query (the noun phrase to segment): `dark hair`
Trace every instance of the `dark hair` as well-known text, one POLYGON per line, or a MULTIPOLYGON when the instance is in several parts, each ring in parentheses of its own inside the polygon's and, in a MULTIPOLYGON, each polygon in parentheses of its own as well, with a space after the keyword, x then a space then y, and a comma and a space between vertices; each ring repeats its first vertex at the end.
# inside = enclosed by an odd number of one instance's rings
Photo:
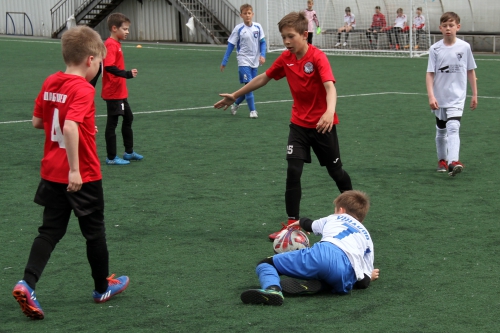
POLYGON ((440 23, 443 23, 451 20, 457 22, 455 23, 460 24, 460 19, 459 15, 454 12, 447 12, 443 14, 440 19, 440 23))
POLYGON ((422 7, 417 7, 416 10, 422 11, 422 7))
POLYGON ((286 15, 282 18, 278 24, 279 30, 281 32, 283 28, 287 27, 291 27, 295 29, 299 34, 303 34, 304 32, 308 30, 308 20, 305 15, 303 11, 299 12, 292 12, 286 15))
POLYGON ((380 11, 381 7, 380 6, 376 6, 375 9, 379 9, 380 11))
POLYGON ((129 18, 123 14, 121 13, 113 13, 108 17, 107 22, 109 31, 112 31, 112 27, 115 26, 118 28, 120 28, 122 24, 126 22, 129 23, 131 22, 129 18))
POLYGON ((334 201, 336 209, 341 208, 345 209, 346 213, 356 218, 359 222, 363 222, 364 218, 365 218, 370 206, 369 198, 366 193, 360 191, 354 190, 350 190, 344 192, 337 197, 334 201))
POLYGON ((350 7, 346 7, 345 10, 347 12, 351 12, 351 11, 350 7))

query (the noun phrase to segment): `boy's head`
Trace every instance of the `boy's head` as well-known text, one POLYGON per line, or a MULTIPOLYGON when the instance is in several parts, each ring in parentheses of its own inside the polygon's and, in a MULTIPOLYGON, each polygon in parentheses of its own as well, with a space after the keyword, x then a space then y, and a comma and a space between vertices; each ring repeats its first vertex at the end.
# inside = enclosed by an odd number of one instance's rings
POLYGON ((348 16, 351 12, 351 11, 350 7, 346 7, 345 10, 345 12, 348 16))
POLYGON ((249 4, 244 4, 240 6, 240 16, 243 20, 246 26, 247 25, 251 25, 254 14, 252 6, 249 4))
POLYGON ((440 20, 440 24, 439 28, 442 33, 445 37, 455 37, 457 32, 460 28, 460 18, 456 13, 452 12, 446 12, 441 16, 440 20))
POLYGON ((380 6, 376 6, 375 8, 375 12, 378 14, 379 12, 380 14, 381 8, 380 6))
POLYGON ((291 53, 299 53, 307 48, 308 26, 308 20, 303 12, 291 12, 282 18, 278 24, 279 30, 281 34, 284 44, 291 53))
POLYGON ((308 0, 307 2, 307 6, 310 11, 313 7, 314 3, 314 1, 312 0, 308 0))
POLYGON ((112 35, 114 37, 119 40, 123 40, 126 39, 129 33, 129 27, 131 22, 128 17, 121 13, 114 13, 108 16, 107 22, 108 28, 112 35))
POLYGON ((416 14, 419 15, 423 14, 422 13, 422 7, 418 7, 416 10, 416 14))
POLYGON ((370 206, 369 197, 363 192, 355 190, 349 190, 351 191, 346 191, 341 194, 334 200, 336 214, 342 208, 348 214, 355 218, 362 223, 368 211, 370 206))
POLYGON ((107 50, 99 34, 95 31, 87 26, 77 26, 66 31, 61 38, 62 52, 64 61, 67 66, 80 66, 84 64, 88 67, 88 76, 91 80, 96 74, 100 63, 106 55, 107 50))
POLYGON ((403 9, 402 8, 398 8, 397 11, 398 16, 402 15, 403 13, 403 9))

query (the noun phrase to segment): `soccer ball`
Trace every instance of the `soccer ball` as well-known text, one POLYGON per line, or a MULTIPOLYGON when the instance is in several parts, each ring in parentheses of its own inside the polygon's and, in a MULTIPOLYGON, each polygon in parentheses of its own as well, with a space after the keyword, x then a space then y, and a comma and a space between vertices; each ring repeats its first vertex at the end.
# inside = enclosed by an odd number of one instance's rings
POLYGON ((300 230, 294 229, 288 230, 290 229, 285 229, 276 237, 273 243, 273 248, 275 253, 282 253, 302 249, 310 246, 308 237, 305 233, 300 230))

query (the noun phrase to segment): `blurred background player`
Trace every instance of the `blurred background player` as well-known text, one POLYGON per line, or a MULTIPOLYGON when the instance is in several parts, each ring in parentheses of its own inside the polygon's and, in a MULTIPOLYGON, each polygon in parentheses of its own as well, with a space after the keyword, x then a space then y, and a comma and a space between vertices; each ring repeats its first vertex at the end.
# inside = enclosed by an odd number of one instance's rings
MULTIPOLYGON (((337 95, 335 85, 335 80, 328 59, 323 52, 307 42, 308 32, 308 21, 303 12, 293 12, 282 18, 278 25, 286 49, 265 73, 259 75, 241 89, 231 94, 219 94, 225 98, 214 104, 215 108, 228 108, 237 98, 265 85, 272 79, 278 80, 286 77, 293 99, 291 121, 287 147, 287 173, 285 197, 286 210, 289 225, 299 219, 301 195, 301 179, 304 163, 311 163, 311 147, 322 166, 326 167, 328 173, 335 182, 340 192, 352 190, 351 180, 347 172, 342 168, 342 164, 336 128, 338 121, 336 110, 337 95)), ((280 231, 268 235, 270 240, 274 240, 280 231)), ((282 230, 288 227, 283 225, 282 230)))
MULTIPOLYGON (((95 140, 96 131, 95 122, 94 87, 88 82, 96 76, 102 59, 106 54, 106 49, 98 33, 86 26, 78 26, 66 31, 61 39, 63 56, 67 71, 54 73, 46 79, 36 100, 32 121, 34 128, 45 130, 44 154, 41 164, 41 179, 34 200, 37 204, 44 206, 42 226, 38 230, 39 234, 33 242, 23 278, 14 287, 13 294, 25 315, 33 319, 44 319, 44 313, 35 295, 36 285, 56 245, 65 234, 72 210, 78 219, 81 231, 86 240, 87 256, 91 269, 95 289, 93 293, 94 301, 99 303, 107 301, 111 297, 127 288, 130 279, 126 275, 114 280, 114 274, 108 279, 108 252, 106 240, 104 217, 104 206, 101 171, 95 140)), ((77 287, 81 287, 79 282, 70 281, 77 287)), ((58 299, 66 296, 57 294, 58 299)))
POLYGON ((346 7, 345 11, 344 20, 344 26, 338 29, 338 40, 336 44, 335 43, 335 47, 339 47, 341 44, 341 38, 342 32, 345 32, 345 41, 343 44, 344 47, 347 46, 347 42, 349 37, 349 33, 354 30, 354 29, 356 25, 355 19, 355 15, 351 13, 351 11, 350 7, 346 7))
MULTIPOLYGON (((419 49, 419 40, 420 34, 426 33, 425 32, 425 18, 423 14, 422 16, 422 7, 418 7, 416 10, 416 15, 413 20, 413 23, 412 28, 415 35, 416 43, 414 49, 417 50, 419 49)), ((409 45, 405 45, 405 49, 409 48, 409 45)))
POLYGON ((312 44, 312 42, 314 31, 314 23, 316 26, 316 31, 318 35, 321 31, 318 18, 316 13, 313 9, 314 1, 312 0, 308 0, 307 3, 307 7, 305 11, 304 12, 308 20, 308 38, 307 40, 309 44, 312 44))
POLYGON ((399 37, 401 33, 407 30, 407 16, 403 13, 403 9, 398 7, 397 12, 397 16, 395 20, 394 24, 391 28, 386 30, 389 40, 389 44, 390 49, 394 49, 399 50, 400 48, 399 41, 399 37), (392 34, 393 36, 394 34, 396 43, 394 47, 392 39, 392 34))
POLYGON ((130 79, 136 77, 138 73, 137 68, 126 72, 124 58, 120 41, 126 39, 129 33, 130 20, 124 15, 120 13, 113 13, 108 17, 107 22, 111 35, 104 43, 107 49, 107 55, 103 62, 102 97, 106 102, 107 108, 107 120, 105 132, 106 148, 107 153, 106 164, 111 165, 124 165, 129 164, 131 160, 142 160, 143 156, 138 154, 133 150, 134 144, 132 125, 133 119, 133 114, 127 99, 128 95, 126 84, 126 79, 130 79), (120 115, 123 117, 121 130, 125 152, 123 155, 123 159, 117 156, 116 131, 120 115))
MULTIPOLYGON (((231 35, 228 40, 228 46, 220 67, 221 73, 227 65, 231 53, 236 46, 237 58, 240 83, 246 84, 252 80, 257 74, 258 66, 265 64, 266 48, 266 44, 264 32, 262 26, 258 23, 252 21, 254 14, 252 6, 248 4, 245 4, 240 7, 240 16, 243 20, 243 23, 238 24, 233 30, 231 35)), ((238 98, 231 108, 231 113, 235 115, 241 103, 246 99, 250 113, 250 118, 257 118, 258 114, 256 110, 253 91, 248 93, 238 98)))
POLYGON ((302 218, 289 227, 300 227, 306 231, 322 236, 321 241, 315 243, 312 247, 279 254, 262 260, 256 267, 256 272, 260 281, 261 289, 251 289, 242 293, 240 297, 244 303, 251 304, 282 305, 284 299, 282 291, 289 294, 311 294, 319 291, 323 288, 328 288, 334 294, 348 294, 353 288, 360 289, 367 289, 372 280, 379 279, 379 270, 374 268, 374 247, 370 234, 362 223, 369 209, 369 200, 365 193, 358 191, 345 191, 334 200, 335 208, 334 214, 314 221, 307 218, 302 218), (293 278, 280 281, 279 275, 285 275, 293 278), (300 282, 294 279, 306 280, 300 282))
POLYGON ((450 176, 454 176, 462 171, 464 166, 459 160, 460 141, 459 132, 461 119, 465 103, 467 90, 467 79, 469 82, 472 93, 470 107, 473 111, 477 106, 477 85, 475 71, 476 65, 469 43, 455 37, 460 28, 460 18, 455 12, 446 12, 441 16, 439 28, 443 35, 443 39, 432 45, 429 51, 428 67, 426 77, 426 84, 430 107, 436 118, 436 144, 438 159, 438 172, 448 172, 450 176))
POLYGON ((387 24, 386 21, 384 14, 381 13, 380 6, 376 6, 375 9, 375 13, 373 16, 372 22, 370 28, 367 29, 366 34, 370 44, 370 48, 375 48, 378 41, 378 34, 382 32, 382 29, 386 27, 387 24), (375 39, 375 44, 372 43, 372 33, 375 39))

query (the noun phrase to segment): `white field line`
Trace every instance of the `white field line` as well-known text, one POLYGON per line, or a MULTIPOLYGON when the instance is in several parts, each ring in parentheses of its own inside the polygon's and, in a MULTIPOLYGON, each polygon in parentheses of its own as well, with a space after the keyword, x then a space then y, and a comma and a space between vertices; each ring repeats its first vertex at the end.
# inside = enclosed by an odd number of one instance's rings
MULTIPOLYGON (((205 106, 184 108, 147 111, 132 112, 135 114, 133 115, 144 114, 149 114, 162 113, 173 112, 186 111, 208 109, 212 109, 213 105, 209 106, 205 106)), ((419 95, 428 96, 424 93, 397 92, 396 92, 380 92, 376 93, 355 94, 349 95, 341 95, 337 98, 360 97, 382 95, 388 95, 392 94, 397 95, 419 95)), ((293 100, 276 100, 272 101, 267 101, 255 102, 255 104, 265 104, 280 103, 293 102, 293 100)), ((20 123, 31 122, 31 120, 19 120, 17 121, 10 121, 0 122, 0 125, 5 124, 11 124, 20 123)), ((478 96, 479 99, 500 99, 500 97, 482 96, 478 96)), ((96 117, 104 117, 108 115, 99 114, 101 115, 96 115, 96 117)), ((245 103, 242 104, 245 105, 245 103)))

